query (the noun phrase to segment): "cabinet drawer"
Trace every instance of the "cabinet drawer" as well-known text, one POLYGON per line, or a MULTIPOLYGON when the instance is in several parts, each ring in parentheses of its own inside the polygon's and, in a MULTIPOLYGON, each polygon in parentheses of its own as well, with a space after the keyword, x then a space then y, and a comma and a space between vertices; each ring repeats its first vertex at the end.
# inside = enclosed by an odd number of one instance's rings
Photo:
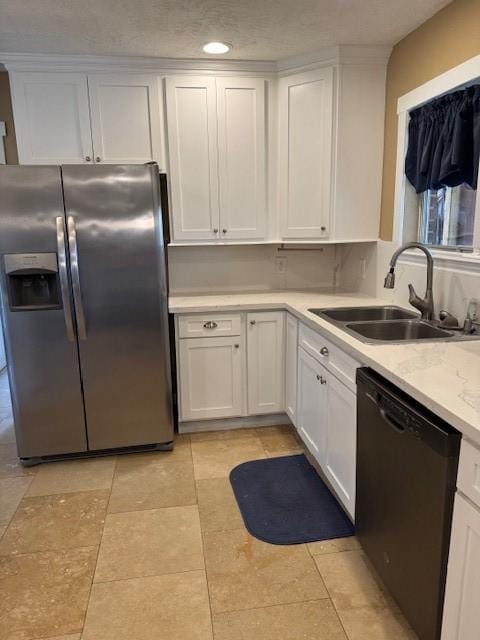
POLYGON ((355 360, 332 343, 320 334, 301 323, 299 337, 299 345, 303 347, 307 352, 320 362, 353 391, 356 392, 356 384, 355 380, 356 370, 361 364, 355 360))
POLYGON ((178 320, 179 338, 188 338, 218 336, 237 336, 241 334, 241 314, 232 315, 216 314, 195 314, 197 315, 179 316, 178 320))
POLYGON ((459 490, 463 493, 478 506, 480 507, 480 450, 463 438, 461 444, 457 483, 459 490))

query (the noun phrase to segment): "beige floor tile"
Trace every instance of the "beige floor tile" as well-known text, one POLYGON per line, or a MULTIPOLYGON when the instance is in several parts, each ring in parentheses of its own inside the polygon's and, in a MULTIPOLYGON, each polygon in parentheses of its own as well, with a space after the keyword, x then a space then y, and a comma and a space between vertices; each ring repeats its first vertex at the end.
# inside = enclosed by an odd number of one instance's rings
POLYGON ((32 476, 27 476, 25 477, 17 477, 0 479, 0 524, 8 524, 15 512, 20 502, 32 481, 32 476))
POLYGON ((386 595, 379 584, 376 577, 372 572, 361 549, 314 556, 315 561, 329 593, 338 611, 354 607, 368 606, 381 607, 387 605, 386 595))
POLYGON ((175 506, 191 505, 196 503, 196 496, 193 464, 190 458, 183 461, 167 461, 161 458, 149 457, 140 462, 136 459, 130 462, 127 458, 117 463, 108 510, 111 513, 175 506))
POLYGON ((418 640, 417 636, 413 632, 400 612, 394 608, 369 606, 364 606, 340 610, 339 616, 347 634, 349 640, 418 640))
POLYGON ((330 600, 325 599, 317 601, 274 606, 263 608, 217 614, 213 616, 213 623, 215 640, 342 640, 347 640, 340 621, 330 600))
POLYGON ((355 550, 360 548, 359 541, 353 536, 349 537, 319 541, 306 544, 312 556, 339 552, 355 550))
POLYGON ((226 477, 234 467, 246 461, 265 458, 265 452, 259 439, 256 435, 255 437, 237 438, 233 440, 220 440, 192 442, 192 452, 194 467, 195 478, 198 480, 203 479, 221 477, 226 477))
POLYGON ((231 429, 215 431, 207 431, 189 434, 192 442, 196 442, 216 440, 230 440, 239 438, 256 437, 258 431, 254 428, 239 428, 235 429, 231 429))
POLYGON ((328 597, 324 584, 306 547, 302 545, 281 546, 267 544, 252 537, 244 530, 204 533, 205 555, 212 610, 216 613, 317 599, 328 597))
POLYGON ((241 529, 243 526, 243 520, 234 495, 231 486, 229 478, 211 478, 213 479, 197 480, 197 495, 201 527, 203 532, 220 531, 224 530, 241 529))
POLYGON ((95 576, 95 582, 115 580, 196 570, 204 568, 201 533, 197 506, 187 506, 107 515, 95 576))
POLYGON ((48 495, 105 489, 110 489, 115 466, 115 457, 110 457, 79 460, 73 460, 43 464, 34 478, 28 490, 28 496, 48 495))
POLYGON ((304 449, 300 440, 297 436, 294 428, 290 425, 279 425, 276 426, 257 428, 257 433, 268 457, 273 457, 285 455, 292 455, 302 453, 304 449))
POLYGON ((28 639, 54 636, 77 633, 81 631, 87 606, 97 552, 96 546, 62 552, 46 552, 31 554, 6 556, 0 558, 0 618, 2 622, 2 632, 8 637, 22 631, 28 639))
POLYGON ((178 574, 148 577, 104 583, 94 584, 88 609, 82 640, 213 640, 206 581, 203 570, 178 574))
POLYGON ((0 443, 0 478, 5 477, 14 477, 35 475, 38 470, 38 466, 28 467, 23 467, 18 457, 15 443, 3 444, 0 443))
POLYGON ((22 500, 7 530, 0 543, 0 555, 15 553, 32 553, 38 551, 64 550, 73 548, 99 545, 109 496, 108 490, 33 497, 27 497, 22 500))

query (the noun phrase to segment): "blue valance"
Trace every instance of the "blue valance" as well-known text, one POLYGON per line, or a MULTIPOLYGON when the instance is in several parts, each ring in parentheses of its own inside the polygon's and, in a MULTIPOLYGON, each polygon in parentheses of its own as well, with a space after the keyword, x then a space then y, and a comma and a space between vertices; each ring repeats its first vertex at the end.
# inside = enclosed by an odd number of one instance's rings
POLYGON ((421 193, 428 189, 438 189, 446 186, 453 187, 465 183, 476 190, 477 185, 480 154, 480 85, 478 84, 435 99, 411 112, 408 131, 408 146, 405 163, 405 174, 417 193, 421 193))

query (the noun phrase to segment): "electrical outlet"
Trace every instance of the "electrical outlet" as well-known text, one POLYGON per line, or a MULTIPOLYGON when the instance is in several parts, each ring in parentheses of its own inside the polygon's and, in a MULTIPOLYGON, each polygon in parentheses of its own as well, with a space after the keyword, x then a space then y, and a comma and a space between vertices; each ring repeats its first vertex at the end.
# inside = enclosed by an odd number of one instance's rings
POLYGON ((277 256, 275 259, 275 272, 278 274, 282 274, 286 273, 287 269, 288 261, 286 256, 277 256))

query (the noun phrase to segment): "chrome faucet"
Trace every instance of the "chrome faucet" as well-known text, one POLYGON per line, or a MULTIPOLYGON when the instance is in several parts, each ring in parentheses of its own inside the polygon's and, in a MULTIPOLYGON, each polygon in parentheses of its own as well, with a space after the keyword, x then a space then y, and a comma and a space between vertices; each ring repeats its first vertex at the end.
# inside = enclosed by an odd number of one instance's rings
POLYGON ((395 268, 398 257, 406 250, 415 248, 419 249, 425 253, 427 260, 427 280, 425 297, 421 298, 417 295, 412 284, 408 284, 409 292, 409 300, 410 304, 421 312, 422 319, 427 320, 432 320, 434 312, 433 293, 433 258, 429 250, 423 244, 415 242, 409 242, 397 249, 392 256, 390 263, 390 268, 384 280, 384 287, 388 289, 393 289, 395 284, 395 268))

